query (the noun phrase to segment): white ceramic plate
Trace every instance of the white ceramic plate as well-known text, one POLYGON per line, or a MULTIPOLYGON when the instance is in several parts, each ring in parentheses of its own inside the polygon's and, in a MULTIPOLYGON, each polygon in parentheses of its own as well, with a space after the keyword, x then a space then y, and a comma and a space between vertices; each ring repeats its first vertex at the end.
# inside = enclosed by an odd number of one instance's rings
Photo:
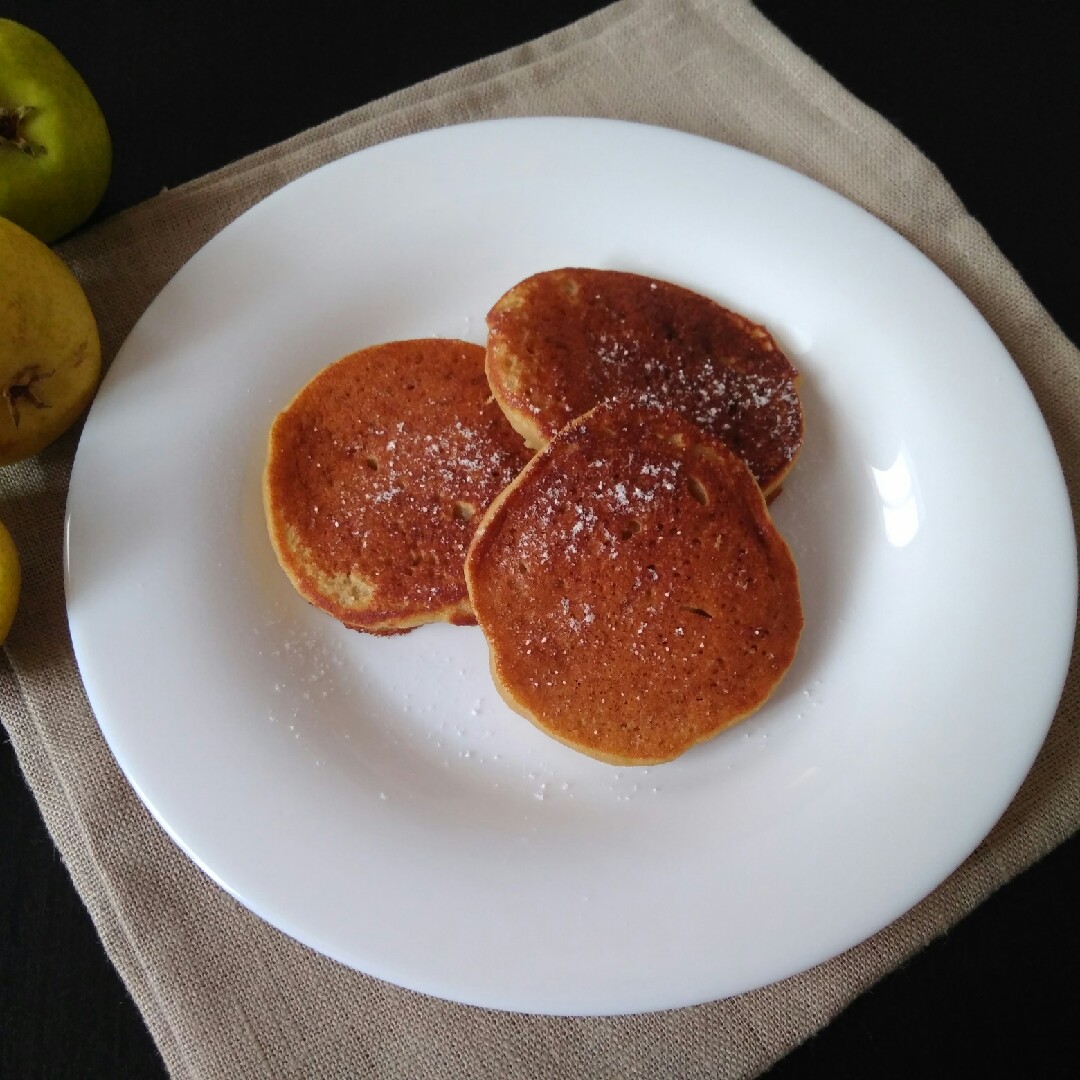
POLYGON ((379 146, 320 169, 265 200, 206 245, 156 299, 122 348, 91 411, 75 464, 69 498, 68 604, 75 651, 102 731, 135 790, 177 843, 214 879, 267 922, 337 960, 406 987, 478 1005, 552 1013, 620 1013, 697 1003, 764 985, 828 958, 891 922, 947 876, 987 833, 1022 781, 1046 733, 1066 673, 1076 596, 1074 539, 1062 475, 1041 416, 1009 356, 966 298, 916 250, 865 212, 799 175, 741 151, 671 131, 603 121, 529 118, 444 129, 379 146), (629 269, 682 282, 768 324, 803 371, 808 434, 803 455, 774 511, 801 568, 807 626, 797 661, 774 698, 755 718, 661 768, 610 768, 554 743, 502 705, 492 687, 480 630, 440 626, 385 640, 349 632, 305 604, 278 569, 265 532, 259 492, 265 437, 273 416, 311 375, 347 351, 388 339, 444 334, 483 342, 485 311, 506 288, 533 272, 566 264, 629 269))

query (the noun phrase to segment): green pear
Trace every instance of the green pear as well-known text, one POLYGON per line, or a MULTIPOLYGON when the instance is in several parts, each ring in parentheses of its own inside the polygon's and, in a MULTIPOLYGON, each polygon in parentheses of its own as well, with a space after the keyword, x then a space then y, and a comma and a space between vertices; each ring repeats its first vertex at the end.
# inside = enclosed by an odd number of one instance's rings
POLYGON ((81 225, 99 204, 108 183, 112 162, 111 141, 105 119, 89 88, 63 55, 39 33, 11 20, 0 18, 0 214, 49 244, 81 225))

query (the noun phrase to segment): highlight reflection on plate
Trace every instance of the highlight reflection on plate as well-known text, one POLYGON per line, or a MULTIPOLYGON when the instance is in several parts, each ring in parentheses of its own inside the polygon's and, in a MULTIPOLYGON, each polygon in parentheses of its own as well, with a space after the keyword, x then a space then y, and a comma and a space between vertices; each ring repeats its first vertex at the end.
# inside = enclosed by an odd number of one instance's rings
POLYGON ((964 860, 1007 805, 1040 747, 1064 681, 1075 611, 1075 546, 1062 476, 1042 419, 1010 358, 968 301, 923 256, 870 216, 804 177, 729 147, 666 130, 598 120, 525 119, 448 128, 385 144, 326 166, 281 190, 217 235, 166 287, 129 337, 94 403, 77 456, 69 495, 68 608, 76 655, 102 731, 131 784, 172 837, 206 872, 269 923, 341 962, 416 990, 485 1006, 557 1013, 617 1013, 685 1005, 740 992, 792 974, 859 942, 913 905, 964 860), (315 371, 356 347, 397 338, 443 335, 483 341, 486 309, 509 285, 538 270, 568 264, 650 273, 696 289, 768 325, 802 370, 808 436, 801 459, 772 508, 800 568, 807 625, 794 668, 760 714, 666 766, 620 770, 574 754, 508 711, 493 690, 480 631, 439 625, 387 640, 353 634, 302 603, 277 567, 263 525, 259 481, 270 420, 315 371))

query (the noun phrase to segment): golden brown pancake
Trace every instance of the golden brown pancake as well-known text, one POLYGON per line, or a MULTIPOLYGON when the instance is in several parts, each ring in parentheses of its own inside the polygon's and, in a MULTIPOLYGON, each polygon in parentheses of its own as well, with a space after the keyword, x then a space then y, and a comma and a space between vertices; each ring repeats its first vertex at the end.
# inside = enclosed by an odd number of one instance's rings
POLYGON ((773 494, 794 462, 803 440, 803 420, 797 385, 798 373, 765 328, 699 294, 667 282, 624 272, 570 268, 539 273, 521 282, 503 296, 488 313, 487 375, 496 399, 531 448, 543 448, 561 427, 599 402, 618 399, 671 408, 727 443, 746 462, 765 493, 773 494))
POLYGON ((351 628, 377 633, 401 632, 427 622, 473 623, 463 572, 464 557, 479 518, 494 496, 514 477, 530 456, 488 394, 482 347, 457 340, 429 339, 381 344, 342 358, 312 379, 271 425, 264 481, 264 502, 270 535, 279 562, 301 595, 351 628))
POLYGON ((554 738, 600 760, 621 765, 661 763, 750 715, 764 703, 793 661, 803 622, 796 567, 784 541, 772 523, 763 495, 745 464, 725 444, 673 412, 607 402, 565 427, 493 502, 477 529, 465 565, 472 606, 489 644, 494 680, 509 705, 554 738))

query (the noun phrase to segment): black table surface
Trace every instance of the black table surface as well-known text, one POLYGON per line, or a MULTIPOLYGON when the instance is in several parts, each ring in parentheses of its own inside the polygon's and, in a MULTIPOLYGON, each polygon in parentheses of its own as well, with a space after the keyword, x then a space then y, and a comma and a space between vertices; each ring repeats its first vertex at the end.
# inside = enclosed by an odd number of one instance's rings
MULTIPOLYGON (((2 14, 36 28, 59 46, 91 85, 110 123, 115 145, 114 175, 95 221, 396 89, 552 30, 604 5, 591 0, 450 3, 386 0, 350 5, 313 0, 299 6, 195 0, 173 5, 124 0, 100 4, 9 0, 2 14)), ((1080 241, 1080 171, 1074 150, 1080 138, 1080 2, 759 0, 763 12, 849 89, 892 121, 934 161, 1072 340, 1080 340, 1076 254, 1080 241)), ((960 925, 854 1003, 833 1024, 770 1070, 769 1077, 1050 1076, 1077 1075, 1080 949, 1074 895, 1080 876, 1080 838, 1073 838, 993 896, 960 925)), ((107 958, 43 825, 6 740, 0 763, 0 1077, 151 1077, 164 1076, 164 1067, 134 1005, 107 958)))

